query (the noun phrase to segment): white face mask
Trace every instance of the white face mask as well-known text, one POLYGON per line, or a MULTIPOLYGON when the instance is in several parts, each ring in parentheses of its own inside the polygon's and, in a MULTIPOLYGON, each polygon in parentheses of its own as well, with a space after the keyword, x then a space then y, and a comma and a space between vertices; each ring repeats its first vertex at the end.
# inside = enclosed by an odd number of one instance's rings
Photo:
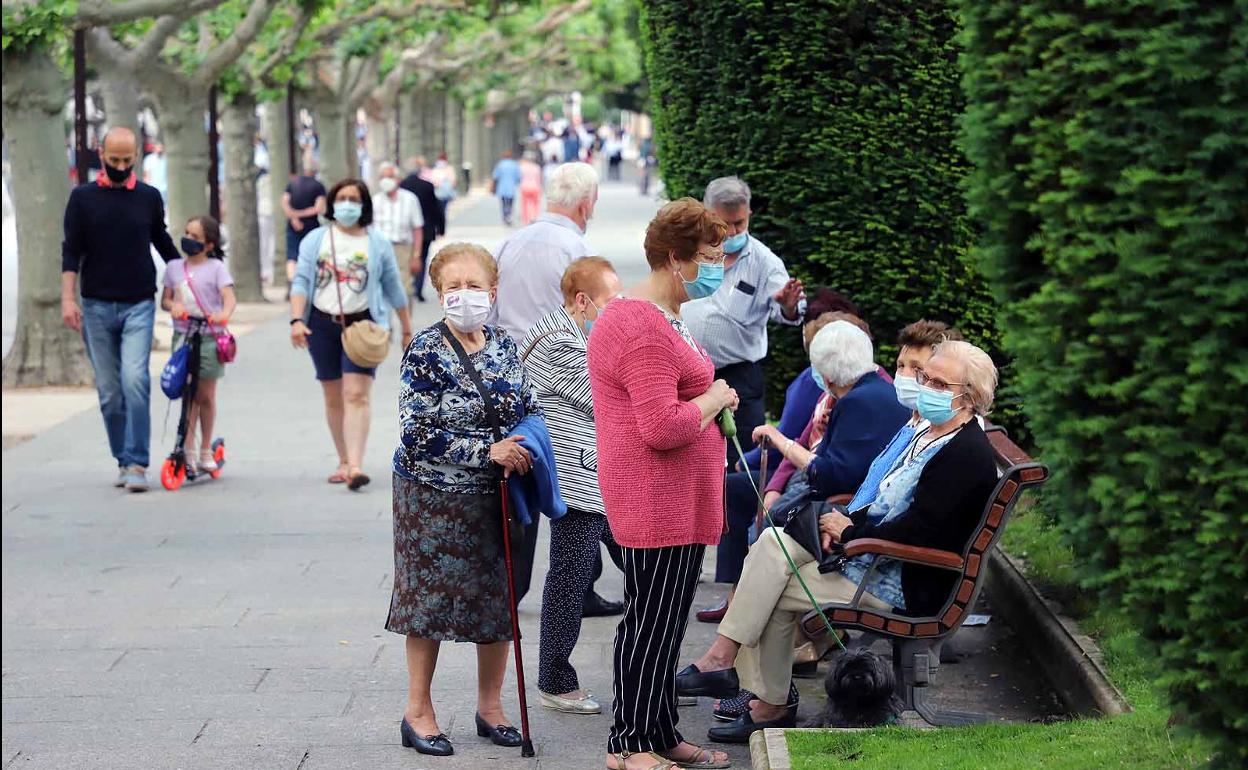
POLYGON ((384 177, 378 182, 380 190, 387 195, 397 189, 399 183, 392 177, 384 177))
POLYGON ((443 301, 443 307, 447 321, 460 332, 473 333, 482 329, 489 315, 491 304, 489 292, 480 290, 464 289, 445 293, 443 301))

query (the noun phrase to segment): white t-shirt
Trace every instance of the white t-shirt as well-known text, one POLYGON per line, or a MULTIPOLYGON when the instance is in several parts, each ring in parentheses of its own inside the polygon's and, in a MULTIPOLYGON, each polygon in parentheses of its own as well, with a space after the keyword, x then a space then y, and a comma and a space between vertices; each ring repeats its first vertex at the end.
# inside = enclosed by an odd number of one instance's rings
POLYGON ((322 240, 317 268, 315 292, 313 302, 315 308, 331 315, 349 315, 365 311, 369 306, 367 288, 370 277, 368 273, 369 238, 367 232, 357 236, 347 235, 333 225, 322 240), (338 290, 333 280, 335 273, 331 268, 331 235, 337 258, 336 269, 342 296, 342 305, 340 309, 338 290))

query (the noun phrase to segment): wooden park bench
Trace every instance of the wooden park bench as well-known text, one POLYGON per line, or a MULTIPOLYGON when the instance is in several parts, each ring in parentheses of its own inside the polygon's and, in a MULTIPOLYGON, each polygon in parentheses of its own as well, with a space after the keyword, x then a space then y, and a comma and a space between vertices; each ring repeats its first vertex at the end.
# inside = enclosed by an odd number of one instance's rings
MULTIPOLYGON (((999 481, 963 553, 920 547, 879 539, 856 539, 844 544, 845 555, 871 554, 875 556, 850 604, 829 604, 822 607, 834 627, 859 630, 892 640, 894 671, 904 709, 917 712, 927 723, 938 726, 967 724, 987 720, 983 715, 937 710, 928 698, 939 668, 941 646, 958 630, 974 605, 982 587, 989 551, 998 542, 1023 489, 1040 485, 1050 476, 1047 467, 1033 460, 1009 439, 1003 428, 992 426, 986 430, 998 468, 999 481), (941 610, 932 616, 914 617, 859 606, 866 585, 881 557, 958 572, 961 576, 941 610)), ((810 639, 827 636, 827 628, 817 613, 811 610, 801 619, 802 630, 810 639)))

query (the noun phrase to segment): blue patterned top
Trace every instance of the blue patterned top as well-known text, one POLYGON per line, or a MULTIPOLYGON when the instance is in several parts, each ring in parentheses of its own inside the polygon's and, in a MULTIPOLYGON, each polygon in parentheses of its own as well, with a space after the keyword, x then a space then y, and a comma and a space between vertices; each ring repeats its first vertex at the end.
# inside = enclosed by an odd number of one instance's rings
MULTIPOLYGON (((953 432, 937 439, 920 451, 916 451, 916 443, 922 439, 930 426, 925 425, 923 429, 914 434, 908 442, 902 443, 890 466, 880 481, 878 491, 867 513, 868 520, 874 523, 890 520, 902 515, 910 506, 920 477, 926 465, 957 432, 953 432)), ((881 557, 865 589, 877 598, 899 610, 905 610, 905 603, 901 582, 902 562, 881 557)), ((855 584, 859 584, 876 555, 864 554, 849 560, 841 569, 842 575, 855 584)), ((885 452, 891 451, 895 447, 891 444, 885 452)))
MULTIPOLYGON (((400 441, 393 458, 393 470, 400 475, 445 492, 478 493, 492 491, 499 478, 489 459, 489 449, 495 440, 479 391, 436 325, 419 332, 408 347, 401 367, 399 403, 400 441)), ((468 356, 478 369, 497 409, 504 436, 526 415, 543 414, 534 389, 519 358, 514 340, 499 326, 485 326, 486 346, 468 356)))

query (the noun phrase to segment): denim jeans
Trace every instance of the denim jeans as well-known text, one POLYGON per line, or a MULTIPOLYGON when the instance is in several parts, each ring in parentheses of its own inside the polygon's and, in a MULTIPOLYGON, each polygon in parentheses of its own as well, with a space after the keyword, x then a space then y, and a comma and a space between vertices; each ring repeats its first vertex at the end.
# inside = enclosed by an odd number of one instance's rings
POLYGON ((120 466, 137 465, 146 468, 149 464, 150 426, 150 375, 149 368, 155 312, 155 300, 128 303, 82 298, 83 334, 88 355, 93 367, 100 406, 108 437, 111 452, 120 466))

